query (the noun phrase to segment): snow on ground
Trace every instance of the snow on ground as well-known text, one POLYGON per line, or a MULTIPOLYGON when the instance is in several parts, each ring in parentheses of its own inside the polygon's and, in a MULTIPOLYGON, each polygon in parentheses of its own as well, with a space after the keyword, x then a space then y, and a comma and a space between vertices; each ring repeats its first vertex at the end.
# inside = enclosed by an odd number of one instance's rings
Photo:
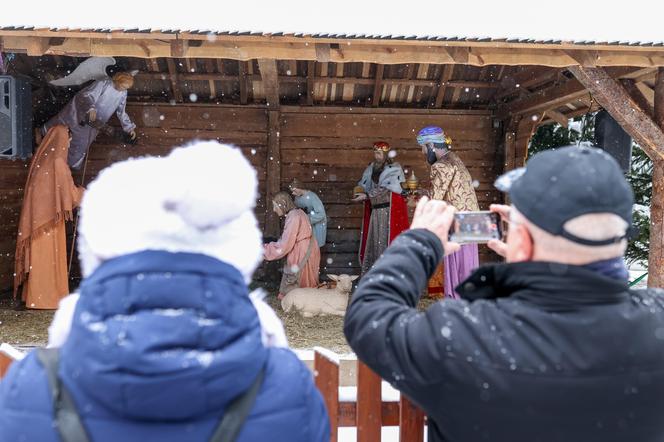
MULTIPOLYGON (((628 270, 630 275, 629 280, 634 282, 638 278, 643 275, 647 272, 647 268, 642 264, 638 263, 633 263, 635 264, 630 265, 628 270)), ((647 276, 646 276, 631 288, 634 289, 643 289, 647 287, 647 276)))
POLYGON ((6 355, 10 358, 14 360, 20 360, 24 358, 26 353, 15 347, 11 345, 3 342, 0 346, 0 352, 6 355))
MULTIPOLYGON (((357 439, 357 431, 355 427, 345 427, 339 428, 338 435, 338 442, 355 442, 357 439)), ((381 442, 399 442, 399 427, 383 427, 381 433, 381 442)), ((424 436, 423 441, 427 441, 427 430, 425 426, 424 436)))

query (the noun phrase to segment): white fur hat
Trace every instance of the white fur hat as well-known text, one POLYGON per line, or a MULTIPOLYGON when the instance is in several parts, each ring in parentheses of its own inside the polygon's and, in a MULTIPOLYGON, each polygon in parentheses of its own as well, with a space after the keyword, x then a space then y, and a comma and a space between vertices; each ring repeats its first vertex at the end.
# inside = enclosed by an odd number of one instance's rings
POLYGON ((248 282, 262 257, 262 237, 253 212, 257 195, 256 173, 239 149, 213 141, 198 141, 189 145, 175 149, 166 158, 150 157, 128 160, 114 164, 106 169, 89 185, 82 202, 79 231, 80 235, 78 246, 84 276, 89 276, 102 261, 143 250, 157 250, 198 253, 211 256, 236 267, 248 282))

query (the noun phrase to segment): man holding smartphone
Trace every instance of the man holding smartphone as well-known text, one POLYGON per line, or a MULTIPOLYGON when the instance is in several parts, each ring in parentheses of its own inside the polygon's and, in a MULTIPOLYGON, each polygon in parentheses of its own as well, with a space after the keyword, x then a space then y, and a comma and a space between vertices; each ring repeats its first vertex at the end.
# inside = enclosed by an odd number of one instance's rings
MULTIPOLYGON (((417 140, 431 168, 431 198, 435 200, 441 200, 453 206, 460 211, 478 211, 479 207, 472 181, 472 177, 460 158, 455 153, 451 152, 452 141, 445 134, 441 127, 433 126, 428 126, 418 131, 417 140)), ((459 251, 444 258, 444 296, 458 298, 459 296, 454 289, 458 284, 471 274, 473 270, 479 266, 478 244, 463 244, 459 251)), ((430 295, 436 291, 436 274, 428 286, 430 295)))
POLYGON ((421 293, 442 257, 460 248, 448 238, 456 209, 442 201, 423 199, 418 204, 410 230, 398 236, 356 289, 345 316, 345 335, 357 358, 406 395, 428 415, 428 441, 508 441, 512 442, 597 441, 664 441, 664 293, 661 289, 629 290, 628 273, 623 258, 632 221, 633 193, 616 161, 605 152, 594 148, 571 146, 536 154, 525 167, 500 178, 495 187, 510 194, 513 206, 492 205, 491 210, 510 220, 506 243, 496 239, 488 245, 505 258, 507 262, 478 268, 458 289, 463 299, 433 303, 425 312, 416 309, 421 293))

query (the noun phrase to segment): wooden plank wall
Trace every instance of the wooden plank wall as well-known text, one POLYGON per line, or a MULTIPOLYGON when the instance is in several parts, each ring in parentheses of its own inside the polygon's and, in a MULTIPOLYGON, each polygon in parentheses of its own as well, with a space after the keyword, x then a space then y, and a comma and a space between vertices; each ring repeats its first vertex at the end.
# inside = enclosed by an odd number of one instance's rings
MULTIPOLYGON (((100 136, 91 148, 85 179, 86 184, 96 177, 100 170, 115 162, 132 157, 147 155, 166 155, 175 147, 186 144, 196 139, 214 140, 238 146, 256 170, 259 182, 259 195, 265 194, 267 129, 267 112, 262 108, 197 105, 175 106, 162 104, 158 105, 128 105, 128 114, 137 125, 138 143, 132 146, 124 146, 106 137, 100 136)), ((265 220, 265 204, 262 198, 257 203, 256 214, 262 226, 265 220)), ((75 174, 76 183, 81 182, 81 172, 75 174)), ((223 164, 218 169, 223 173, 223 164)), ((230 188, 234 184, 229 182, 230 188)))
POLYGON ((29 165, 29 160, 24 161, 2 159, 0 163, 0 220, 2 220, 0 227, 0 296, 4 295, 6 291, 11 291, 13 286, 14 260, 18 224, 23 197, 23 190, 27 177, 29 165))
MULTIPOLYGON (((478 185, 477 190, 481 208, 487 208, 491 202, 499 200, 500 196, 492 185, 502 165, 496 162, 496 137, 490 113, 471 111, 449 111, 427 112, 408 110, 383 110, 311 108, 282 107, 281 136, 282 188, 295 177, 319 194, 326 207, 329 218, 328 243, 324 249, 322 272, 359 274, 357 254, 362 213, 362 205, 350 203, 353 190, 363 171, 373 158, 372 145, 375 140, 388 141, 396 154, 395 160, 418 177, 424 185, 428 185, 428 167, 414 138, 419 130, 426 125, 438 125, 444 128, 454 141, 454 149, 465 163, 478 185)), ((495 259, 484 250, 483 260, 495 259)))
MULTIPOLYGON (((428 182, 428 168, 414 137, 421 127, 434 124, 442 126, 454 140, 454 149, 461 157, 478 183, 478 195, 482 209, 500 197, 491 185, 503 164, 496 161, 496 140, 490 113, 474 111, 433 111, 305 107, 282 107, 280 117, 281 186, 284 190, 291 179, 298 178, 319 195, 326 206, 330 220, 327 245, 324 250, 322 273, 359 273, 357 254, 362 207, 350 202, 352 190, 364 169, 372 159, 372 143, 377 140, 389 141, 397 155, 395 159, 408 169, 413 170, 425 186, 428 182)), ((239 146, 258 173, 260 198, 256 211, 260 225, 264 226, 269 205, 265 205, 268 128, 268 113, 264 107, 204 105, 133 104, 127 107, 129 114, 138 125, 139 141, 135 146, 123 146, 101 135, 92 146, 85 179, 86 185, 105 167, 115 162, 141 155, 165 155, 173 148, 194 139, 214 139, 239 146)), ((15 238, 28 162, 2 160, 0 164, 0 210, 4 222, 0 229, 0 289, 10 289, 12 285, 15 238)), ((76 172, 73 177, 78 184, 82 182, 82 172, 76 172)), ((491 259, 488 254, 483 254, 483 260, 491 259)))

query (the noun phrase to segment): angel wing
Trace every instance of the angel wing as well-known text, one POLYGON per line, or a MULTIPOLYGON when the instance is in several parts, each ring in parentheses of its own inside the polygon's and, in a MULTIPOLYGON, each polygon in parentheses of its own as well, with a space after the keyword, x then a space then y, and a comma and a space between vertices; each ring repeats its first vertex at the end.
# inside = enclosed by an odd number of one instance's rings
POLYGON ((90 57, 77 66, 73 72, 66 76, 56 80, 50 81, 51 85, 61 87, 79 85, 91 80, 100 80, 108 77, 106 70, 107 67, 116 63, 116 60, 112 57, 90 57))

